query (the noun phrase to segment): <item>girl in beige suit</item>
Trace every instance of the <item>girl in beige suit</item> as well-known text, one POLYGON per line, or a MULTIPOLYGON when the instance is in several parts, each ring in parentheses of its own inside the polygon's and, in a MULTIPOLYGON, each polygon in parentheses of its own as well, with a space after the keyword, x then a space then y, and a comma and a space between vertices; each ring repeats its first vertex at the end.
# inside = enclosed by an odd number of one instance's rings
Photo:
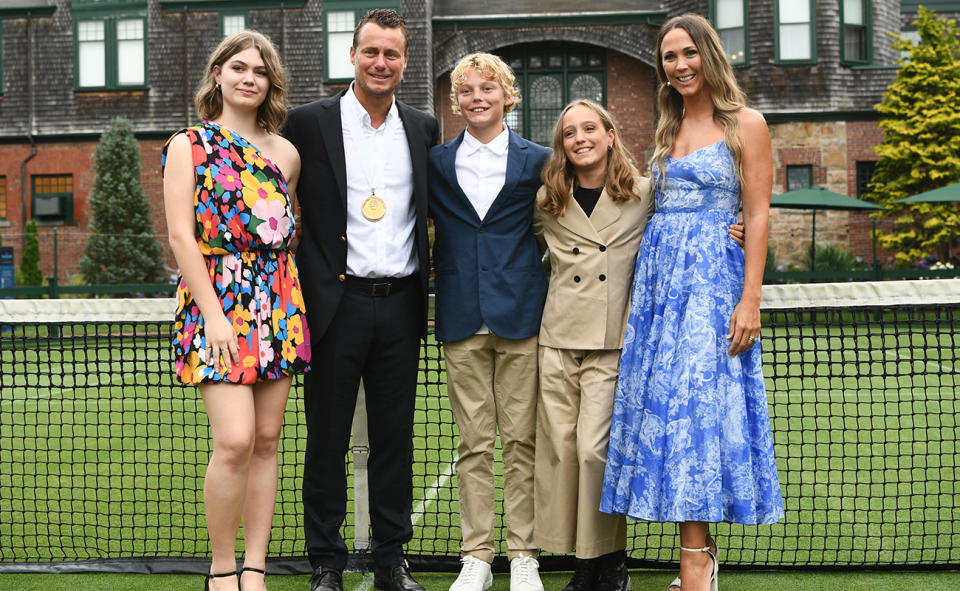
POLYGON ((639 176, 608 112, 597 103, 581 99, 565 107, 553 134, 553 153, 544 168, 535 214, 535 230, 550 252, 551 276, 539 337, 540 381, 535 468, 535 541, 545 550, 559 553, 576 552, 576 571, 564 591, 625 591, 631 585, 625 565, 626 526, 624 517, 603 514, 598 511, 623 332, 636 253, 653 207, 648 179, 639 176))

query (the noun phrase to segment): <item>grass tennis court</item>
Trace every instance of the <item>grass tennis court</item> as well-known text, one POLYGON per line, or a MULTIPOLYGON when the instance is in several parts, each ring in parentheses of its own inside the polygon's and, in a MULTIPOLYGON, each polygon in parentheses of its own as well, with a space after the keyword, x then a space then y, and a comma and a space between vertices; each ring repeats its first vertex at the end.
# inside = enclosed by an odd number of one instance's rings
MULTIPOLYGON (((805 311, 768 312, 762 339, 769 400, 787 518, 777 525, 753 527, 718 525, 724 567, 759 566, 768 568, 870 566, 889 567, 960 566, 960 491, 958 485, 957 362, 960 357, 960 310, 953 308, 905 312, 846 311, 828 314, 815 323, 805 311)), ((75 335, 54 348, 32 326, 0 338, 0 564, 128 558, 206 558, 209 554, 202 514, 202 476, 209 451, 205 417, 195 391, 174 384, 164 322, 106 329, 103 324, 70 325, 62 332, 75 335)), ((455 457, 456 431, 448 408, 438 347, 431 343, 424 349, 415 445, 415 537, 407 553, 452 558, 458 551, 455 457)), ((299 514, 300 461, 305 430, 299 420, 300 392, 296 388, 289 403, 281 449, 281 482, 270 556, 303 556, 299 514)), ((665 565, 676 561, 675 525, 630 524, 630 555, 642 565, 665 565)), ((346 538, 353 539, 352 517, 346 527, 346 538)), ((635 576, 635 590, 647 588, 635 576)))

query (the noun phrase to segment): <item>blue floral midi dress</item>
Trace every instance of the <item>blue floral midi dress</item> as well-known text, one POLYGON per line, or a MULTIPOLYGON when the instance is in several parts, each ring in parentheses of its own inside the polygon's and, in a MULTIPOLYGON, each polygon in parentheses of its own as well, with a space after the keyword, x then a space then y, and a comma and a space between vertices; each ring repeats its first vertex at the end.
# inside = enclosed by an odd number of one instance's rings
POLYGON ((673 521, 735 522, 745 524, 772 523, 784 517, 761 365, 761 343, 735 357, 728 354, 730 319, 743 291, 744 259, 741 249, 727 234, 727 226, 736 220, 740 204, 740 188, 729 147, 722 140, 677 159, 666 157, 664 184, 660 187, 658 169, 654 173, 656 212, 647 227, 638 254, 627 329, 621 359, 600 510, 637 519, 662 522, 673 521))

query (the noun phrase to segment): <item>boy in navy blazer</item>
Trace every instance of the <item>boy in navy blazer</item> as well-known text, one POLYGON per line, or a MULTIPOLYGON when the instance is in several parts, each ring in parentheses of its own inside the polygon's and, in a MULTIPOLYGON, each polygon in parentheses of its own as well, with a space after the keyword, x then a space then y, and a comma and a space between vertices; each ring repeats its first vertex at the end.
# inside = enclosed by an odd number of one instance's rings
POLYGON ((450 402, 460 433, 457 465, 462 529, 462 570, 450 591, 485 591, 492 583, 490 564, 494 556, 494 450, 498 428, 503 448, 503 498, 507 535, 507 553, 511 568, 511 591, 542 591, 533 536, 534 512, 534 449, 536 422, 538 335, 548 282, 532 228, 533 211, 542 167, 550 150, 525 140, 505 126, 504 118, 520 99, 513 72, 499 57, 479 52, 462 58, 451 74, 451 96, 454 112, 464 117, 468 128, 456 138, 430 150, 428 172, 430 214, 435 222, 436 336, 443 343, 450 402))

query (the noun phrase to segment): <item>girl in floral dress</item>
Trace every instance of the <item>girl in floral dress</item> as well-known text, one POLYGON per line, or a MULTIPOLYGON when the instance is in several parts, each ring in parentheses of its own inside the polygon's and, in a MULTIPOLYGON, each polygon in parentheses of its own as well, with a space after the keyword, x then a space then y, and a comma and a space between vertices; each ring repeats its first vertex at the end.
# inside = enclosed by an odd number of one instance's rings
POLYGON ((212 54, 195 103, 203 122, 173 135, 164 147, 164 200, 170 243, 180 269, 174 343, 176 373, 181 383, 198 385, 210 421, 213 448, 204 483, 204 500, 213 561, 204 589, 235 590, 242 580, 244 591, 264 591, 264 568, 277 486, 277 448, 292 375, 308 371, 311 351, 299 280, 289 243, 295 232, 291 201, 300 167, 299 154, 277 131, 285 116, 284 73, 275 49, 264 35, 246 30, 227 37, 212 54), (245 556, 243 569, 237 574, 234 552, 240 522, 244 527, 245 556))

